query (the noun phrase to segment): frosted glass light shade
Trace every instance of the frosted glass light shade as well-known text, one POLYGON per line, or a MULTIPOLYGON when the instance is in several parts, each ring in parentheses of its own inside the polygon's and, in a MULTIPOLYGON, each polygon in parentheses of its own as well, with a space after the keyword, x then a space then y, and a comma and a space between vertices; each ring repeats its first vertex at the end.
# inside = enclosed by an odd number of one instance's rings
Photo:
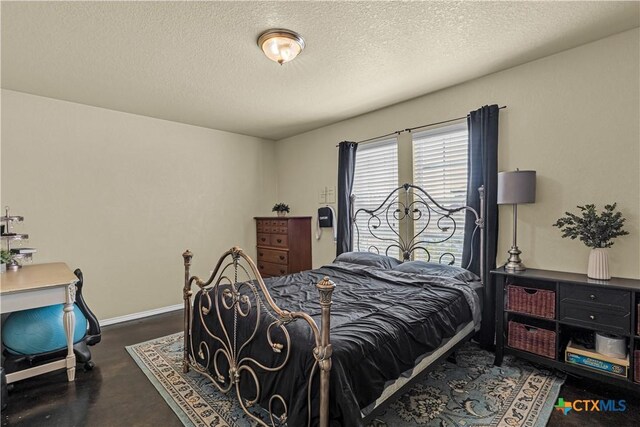
POLYGON ((298 34, 292 31, 283 29, 274 29, 265 32, 258 38, 258 45, 269 59, 282 65, 283 64, 292 60, 304 49, 305 43, 302 37, 298 34))

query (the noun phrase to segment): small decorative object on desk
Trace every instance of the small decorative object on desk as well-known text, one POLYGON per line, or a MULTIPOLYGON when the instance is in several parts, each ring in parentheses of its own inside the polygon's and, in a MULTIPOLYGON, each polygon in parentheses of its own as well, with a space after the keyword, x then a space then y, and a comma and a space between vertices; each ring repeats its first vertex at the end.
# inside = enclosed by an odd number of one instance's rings
POLYGON ((1 267, 0 271, 3 272, 7 270, 18 270, 21 266, 21 261, 25 260, 30 261, 36 250, 32 248, 12 248, 12 242, 25 240, 30 237, 26 234, 22 234, 16 233, 11 230, 14 223, 23 221, 25 217, 19 216, 13 216, 9 214, 9 207, 5 206, 5 215, 0 218, 0 222, 3 222, 0 237, 3 242, 6 242, 6 250, 3 248, 0 258, 2 267, 1 267))
POLYGON ((273 206, 272 211, 277 213, 278 217, 282 217, 286 216, 286 214, 290 212, 290 209, 288 205, 284 203, 278 203, 273 206))
POLYGON ((592 279, 605 280, 612 279, 609 270, 607 249, 613 245, 613 239, 617 237, 630 234, 622 228, 625 220, 620 212, 615 211, 617 203, 611 205, 605 205, 603 213, 598 214, 594 205, 577 206, 581 212, 581 217, 569 212, 565 212, 566 216, 559 219, 553 225, 561 229, 563 238, 568 237, 572 239, 579 238, 587 247, 591 248, 589 259, 587 276, 592 279))
POLYGON ((12 257, 11 252, 4 249, 0 249, 0 273, 2 273, 6 271, 6 266, 12 259, 12 257))

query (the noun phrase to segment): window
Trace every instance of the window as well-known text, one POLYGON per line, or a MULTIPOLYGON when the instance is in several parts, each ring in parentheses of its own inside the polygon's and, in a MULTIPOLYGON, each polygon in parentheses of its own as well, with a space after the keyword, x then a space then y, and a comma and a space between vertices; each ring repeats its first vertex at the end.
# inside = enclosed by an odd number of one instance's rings
MULTIPOLYGON (((424 189, 437 202, 445 208, 454 208, 466 205, 467 180, 468 132, 466 123, 462 123, 421 132, 413 134, 413 174, 414 184, 424 189)), ((453 215, 456 227, 455 234, 445 242, 434 245, 426 245, 430 253, 432 262, 438 262, 443 255, 442 263, 449 263, 451 256, 442 254, 450 253, 454 256, 455 265, 461 266, 465 218, 465 210, 453 215)), ((453 222, 445 220, 441 221, 441 227, 450 227, 446 232, 438 228, 437 219, 432 218, 427 227, 426 234, 428 241, 443 240, 452 235, 453 222)), ((422 230, 427 223, 428 217, 424 214, 415 224, 415 232, 422 230)), ((415 259, 427 260, 428 255, 422 251, 415 251, 415 259)))
MULTIPOLYGON (((356 155, 356 163, 352 195, 355 194, 354 213, 360 208, 375 209, 382 203, 392 190, 398 187, 398 157, 397 142, 396 137, 375 142, 359 145, 356 155)), ((378 252, 384 255, 388 246, 385 242, 375 238, 370 234, 368 224, 369 216, 361 213, 356 219, 356 228, 354 228, 354 250, 367 251, 378 252)), ((395 239, 398 238, 383 221, 382 226, 374 231, 377 237, 395 239)), ((388 255, 398 257, 399 251, 394 252, 390 250, 388 255)), ((397 231, 397 224, 392 224, 397 231)))
MULTIPOLYGON (((466 123, 459 123, 412 134, 413 141, 412 160, 407 167, 413 170, 402 171, 404 175, 413 176, 413 184, 423 188, 437 203, 446 208, 457 208, 466 205, 467 182, 468 132, 466 123)), ((353 192, 356 197, 354 205, 354 212, 361 208, 374 209, 381 205, 390 192, 403 183, 398 183, 398 143, 396 137, 360 145, 357 150, 353 192)), ((430 221, 426 211, 414 224, 413 233, 417 233, 426 228, 420 235, 428 242, 439 242, 434 244, 419 244, 428 250, 429 254, 421 250, 414 251, 413 255, 414 259, 435 262, 461 264, 464 235, 465 210, 451 216, 455 222, 455 234, 453 221, 444 218, 438 223, 439 216, 432 214, 430 221)), ((380 228, 374 230, 375 235, 383 239, 389 239, 388 243, 372 236, 369 230, 369 216, 360 214, 356 219, 356 226, 354 230, 354 250, 378 252, 384 255, 388 247, 399 238, 386 223, 386 217, 382 215, 380 228)), ((393 230, 398 231, 399 227, 393 216, 388 215, 393 230)), ((400 251, 393 249, 387 255, 400 257, 400 251)), ((430 201, 429 206, 434 207, 430 201)))

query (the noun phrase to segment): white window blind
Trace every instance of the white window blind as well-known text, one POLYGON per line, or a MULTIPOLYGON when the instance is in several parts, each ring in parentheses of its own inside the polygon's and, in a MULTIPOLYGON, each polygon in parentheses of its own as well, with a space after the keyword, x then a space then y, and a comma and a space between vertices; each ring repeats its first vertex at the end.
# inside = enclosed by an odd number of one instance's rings
MULTIPOLYGON (((414 184, 419 186, 429 193, 434 200, 446 208, 454 208, 466 205, 468 156, 468 132, 466 123, 441 127, 437 129, 413 133, 413 170, 414 184)), ((455 258, 455 265, 460 266, 461 262, 464 232, 465 214, 464 210, 452 216, 457 224, 455 234, 445 242, 426 246, 430 253, 432 262, 438 262, 442 255, 442 263, 449 263, 452 257, 442 254, 451 253, 455 258)), ((440 225, 450 227, 448 231, 443 231, 439 229, 437 222, 438 217, 434 218, 433 213, 427 229, 423 234, 428 241, 442 240, 450 236, 453 229, 453 223, 448 220, 442 220, 440 225)), ((416 233, 424 227, 427 222, 427 215, 423 215, 415 224, 416 233)), ((427 260, 428 256, 422 251, 415 251, 415 259, 427 260)))
MULTIPOLYGON (((398 187, 398 159, 397 142, 396 137, 361 145, 357 148, 356 157, 356 163, 353 188, 352 192, 355 196, 354 213, 360 208, 374 209, 382 203, 392 190, 398 187)), ((363 212, 356 216, 357 232, 354 226, 354 251, 370 251, 385 254, 387 247, 393 242, 377 239, 370 233, 368 223, 370 216, 363 212)), ((397 240, 397 236, 392 232, 383 214, 381 217, 382 223, 380 227, 374 231, 375 235, 382 238, 397 240)), ((393 249, 389 251, 389 256, 399 256, 399 250, 393 249)), ((397 222, 390 222, 396 231, 398 227, 397 222)))

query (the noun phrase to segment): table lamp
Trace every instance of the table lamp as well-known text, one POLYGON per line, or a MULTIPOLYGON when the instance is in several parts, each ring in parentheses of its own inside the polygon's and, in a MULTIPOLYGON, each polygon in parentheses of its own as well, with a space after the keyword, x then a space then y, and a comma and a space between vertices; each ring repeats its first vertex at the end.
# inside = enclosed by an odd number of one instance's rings
POLYGON ((509 257, 504 267, 505 271, 510 272, 523 272, 526 268, 520 258, 521 252, 517 245, 517 204, 535 203, 536 183, 536 171, 521 171, 518 169, 515 171, 499 172, 498 176, 498 180, 497 203, 500 205, 505 204, 509 204, 513 205, 513 240, 512 245, 509 251, 509 257))

